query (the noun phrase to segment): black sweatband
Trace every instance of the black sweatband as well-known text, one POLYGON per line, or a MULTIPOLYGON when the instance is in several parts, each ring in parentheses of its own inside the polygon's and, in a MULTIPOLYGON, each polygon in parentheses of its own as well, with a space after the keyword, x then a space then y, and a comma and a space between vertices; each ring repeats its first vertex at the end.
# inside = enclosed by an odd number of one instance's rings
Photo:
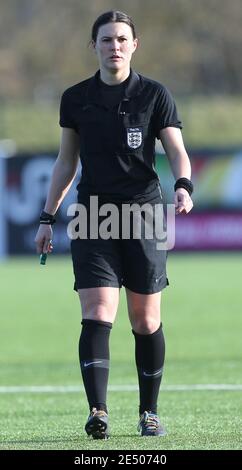
POLYGON ((183 177, 177 180, 174 186, 174 188, 175 192, 178 188, 182 188, 186 189, 190 196, 193 192, 193 188, 194 189, 192 181, 187 178, 183 177))
POLYGON ((40 219, 39 222, 40 224, 49 225, 53 225, 56 221, 56 220, 53 215, 46 213, 48 212, 42 211, 40 215, 40 219))

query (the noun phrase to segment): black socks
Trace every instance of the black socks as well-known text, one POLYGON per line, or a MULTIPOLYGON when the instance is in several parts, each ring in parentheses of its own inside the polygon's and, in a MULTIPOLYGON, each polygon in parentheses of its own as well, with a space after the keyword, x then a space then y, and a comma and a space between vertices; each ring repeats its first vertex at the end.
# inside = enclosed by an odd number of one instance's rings
MULTIPOLYGON (((109 338, 112 324, 108 322, 89 320, 82 320, 83 325, 79 344, 79 351, 80 363, 83 381, 90 409, 94 407, 98 409, 107 412, 106 400, 109 369, 109 338)), ((135 339, 135 355, 139 381, 140 399, 140 403, 139 412, 150 411, 157 413, 157 403, 163 369, 165 354, 165 343, 161 324, 158 330, 151 334, 143 335, 133 332, 135 339)))
POLYGON ((141 415, 145 411, 151 411, 157 414, 157 403, 159 391, 162 375, 165 356, 165 342, 162 329, 162 325, 160 325, 159 329, 152 334, 144 335, 139 334, 133 331, 135 339, 135 355, 139 381, 140 399, 140 406, 139 411, 141 415))
POLYGON ((112 323, 85 319, 82 322, 82 330, 79 343, 79 353, 80 363, 83 381, 87 397, 89 404, 90 410, 94 407, 98 409, 107 412, 106 401, 107 389, 109 370, 109 337, 112 326, 112 323))

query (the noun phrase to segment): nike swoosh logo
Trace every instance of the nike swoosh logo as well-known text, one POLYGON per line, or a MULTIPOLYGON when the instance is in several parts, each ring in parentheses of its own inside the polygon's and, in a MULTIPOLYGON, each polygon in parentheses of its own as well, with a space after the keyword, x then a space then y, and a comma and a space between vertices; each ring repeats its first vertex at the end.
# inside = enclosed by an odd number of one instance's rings
POLYGON ((147 377, 155 376, 161 373, 162 373, 163 369, 161 369, 159 370, 154 373, 146 373, 144 370, 143 375, 147 377))
POLYGON ((104 361, 92 361, 94 362, 90 362, 88 363, 84 362, 84 367, 87 367, 93 364, 101 363, 104 361))

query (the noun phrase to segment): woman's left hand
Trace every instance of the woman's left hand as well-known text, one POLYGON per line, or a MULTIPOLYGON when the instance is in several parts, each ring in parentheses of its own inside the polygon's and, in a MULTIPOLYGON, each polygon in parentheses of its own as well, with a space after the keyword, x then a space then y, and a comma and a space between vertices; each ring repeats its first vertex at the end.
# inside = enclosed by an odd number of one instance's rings
POLYGON ((193 203, 191 198, 189 194, 186 189, 182 188, 178 188, 175 193, 174 202, 175 203, 176 215, 181 214, 186 214, 190 212, 193 206, 193 203))

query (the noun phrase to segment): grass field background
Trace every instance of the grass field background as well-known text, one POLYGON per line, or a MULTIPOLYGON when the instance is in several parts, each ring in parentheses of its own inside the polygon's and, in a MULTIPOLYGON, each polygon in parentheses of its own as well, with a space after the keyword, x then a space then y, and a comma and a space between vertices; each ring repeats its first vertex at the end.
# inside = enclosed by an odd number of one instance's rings
MULTIPOLYGON (((167 346, 165 374, 159 400, 159 412, 168 433, 165 438, 140 438, 136 430, 138 415, 138 391, 109 391, 108 403, 112 437, 106 442, 89 440, 83 430, 88 413, 84 392, 47 393, 11 392, 0 393, 0 449, 148 449, 241 449, 241 391, 208 390, 168 391, 169 386, 204 384, 241 384, 241 354, 242 254, 209 254, 185 255, 170 254, 168 261, 168 271, 170 286, 163 293, 161 310, 167 346)), ((3 386, 81 385, 77 352, 80 327, 80 312, 79 301, 72 288, 73 279, 70 257, 48 257, 47 266, 39 266, 38 257, 26 259, 14 259, 0 264, 1 315, 0 336, 1 352, 0 359, 1 375, 0 392, 3 386)), ((110 385, 133 385, 137 383, 134 359, 134 344, 125 306, 125 294, 122 289, 118 315, 111 336, 111 358, 110 385)))

